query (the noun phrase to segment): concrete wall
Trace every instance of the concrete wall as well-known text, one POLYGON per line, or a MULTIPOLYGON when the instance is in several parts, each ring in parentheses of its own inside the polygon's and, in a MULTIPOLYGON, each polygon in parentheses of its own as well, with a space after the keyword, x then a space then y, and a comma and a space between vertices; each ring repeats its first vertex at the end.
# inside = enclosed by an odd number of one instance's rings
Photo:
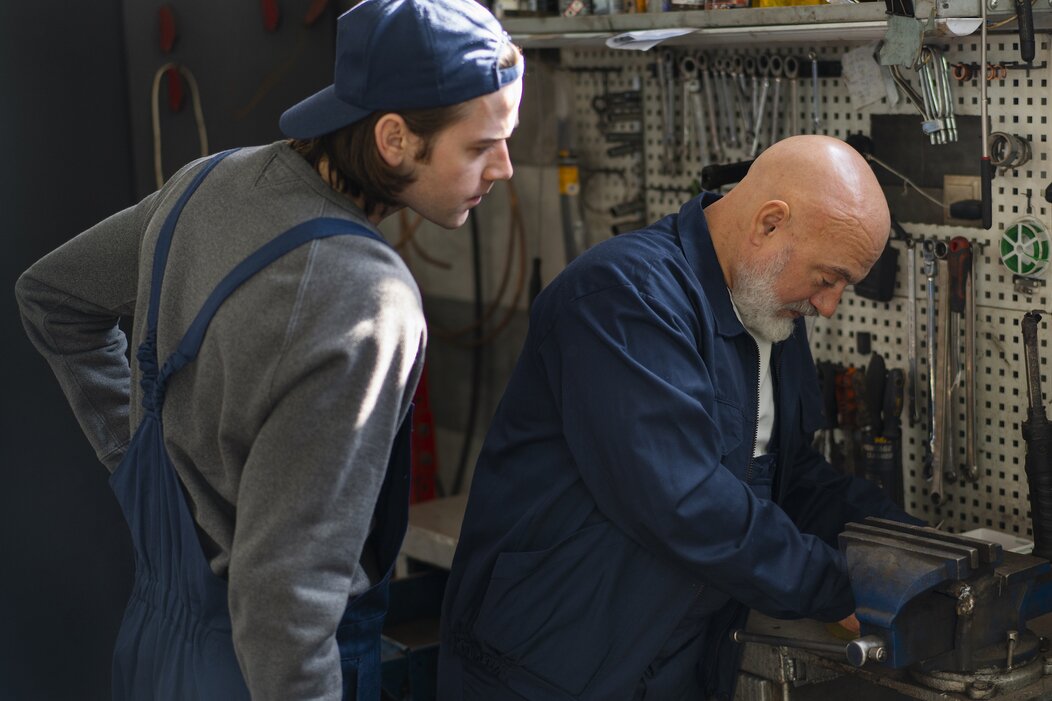
POLYGON ((0 208, 4 245, 0 261, 0 321, 5 347, 0 372, 0 624, 0 699, 108 700, 112 645, 130 586, 132 567, 127 528, 108 488, 106 473, 81 433, 51 373, 24 336, 12 291, 17 278, 33 261, 102 218, 132 203, 133 192, 120 0, 98 0, 88 3, 0 3, 0 85, 4 85, 0 130, 5 136, 5 164, 0 170, 0 208))

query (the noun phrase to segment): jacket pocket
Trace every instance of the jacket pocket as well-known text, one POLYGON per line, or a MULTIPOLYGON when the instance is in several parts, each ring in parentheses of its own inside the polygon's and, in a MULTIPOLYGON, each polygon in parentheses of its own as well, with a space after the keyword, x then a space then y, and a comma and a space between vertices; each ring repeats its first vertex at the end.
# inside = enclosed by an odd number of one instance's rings
POLYGON ((624 563, 624 538, 610 523, 588 525, 547 550, 502 553, 498 556, 474 626, 474 635, 511 663, 573 697, 581 694, 610 654, 612 642, 624 637, 619 631, 621 615, 615 612, 627 611, 624 598, 633 596, 622 583, 631 579, 617 576, 624 563))
MULTIPOLYGON (((742 458, 738 453, 742 449, 746 437, 744 413, 740 406, 725 400, 717 399, 715 406, 715 416, 718 433, 717 444, 725 466, 733 469, 735 461, 741 462, 742 458)), ((749 445, 743 447, 751 449, 751 435, 749 445)), ((744 459, 747 463, 748 456, 744 459)), ((739 478, 744 477, 740 473, 739 478)))

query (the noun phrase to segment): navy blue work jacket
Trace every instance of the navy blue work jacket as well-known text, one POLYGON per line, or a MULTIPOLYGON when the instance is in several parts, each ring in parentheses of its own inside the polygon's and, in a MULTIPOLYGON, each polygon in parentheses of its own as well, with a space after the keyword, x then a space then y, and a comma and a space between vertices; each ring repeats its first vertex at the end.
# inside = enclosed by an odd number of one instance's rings
POLYGON ((699 688, 712 697, 729 697, 739 661, 725 634, 751 607, 771 616, 839 620, 855 607, 844 561, 833 544, 844 523, 870 515, 908 519, 869 483, 840 475, 810 445, 823 413, 816 372, 801 319, 788 340, 773 346, 772 366, 776 400, 777 470, 757 471, 753 457, 758 409, 758 349, 735 314, 702 212, 716 196, 703 194, 648 229, 606 240, 577 259, 540 294, 532 308, 528 337, 479 457, 443 610, 443 644, 439 673, 440 699, 499 698, 492 692, 474 695, 465 680, 465 665, 508 687, 510 699, 694 699, 699 688), (689 661, 672 653, 689 648, 689 661))

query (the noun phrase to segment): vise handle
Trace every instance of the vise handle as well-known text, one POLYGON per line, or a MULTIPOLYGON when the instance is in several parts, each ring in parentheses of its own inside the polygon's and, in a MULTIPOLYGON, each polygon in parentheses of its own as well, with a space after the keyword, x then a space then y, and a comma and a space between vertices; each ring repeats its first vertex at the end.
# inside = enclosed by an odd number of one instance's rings
POLYGON ((731 632, 731 639, 738 643, 752 642, 772 646, 782 646, 827 653, 844 655, 849 663, 859 668, 869 661, 884 661, 887 657, 887 650, 884 642, 879 636, 871 635, 864 636, 851 641, 846 644, 798 639, 771 635, 750 633, 739 629, 731 632))

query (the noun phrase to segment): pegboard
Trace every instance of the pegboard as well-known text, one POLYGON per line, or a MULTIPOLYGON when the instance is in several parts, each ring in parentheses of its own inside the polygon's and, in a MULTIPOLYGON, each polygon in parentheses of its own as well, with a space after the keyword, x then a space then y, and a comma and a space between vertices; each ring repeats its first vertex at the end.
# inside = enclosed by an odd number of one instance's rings
MULTIPOLYGON (((945 501, 937 506, 931 503, 922 465, 927 441, 926 401, 918 407, 919 420, 911 427, 903 410, 903 458, 906 507, 909 512, 955 533, 983 526, 1031 538, 1021 425, 1026 417, 1027 396, 1019 320, 1028 309, 1050 310, 1048 287, 1038 287, 1032 295, 1016 291, 1011 273, 1001 264, 998 248, 1005 228, 1028 212, 1049 228, 1050 210, 1042 195, 1050 181, 1048 132, 1050 43, 1048 35, 1039 35, 1036 69, 1011 71, 988 82, 989 130, 1009 132, 1029 141, 1033 157, 1021 169, 998 173, 993 182, 993 225, 991 229, 911 223, 907 212, 895 211, 905 228, 914 239, 942 239, 963 235, 972 241, 976 313, 976 458, 980 474, 977 482, 944 482, 945 501)), ((663 139, 662 102, 656 66, 662 47, 644 53, 575 48, 562 49, 561 64, 573 82, 574 145, 582 166, 584 210, 591 243, 678 210, 699 189, 698 175, 706 159, 695 152, 680 158, 679 173, 662 168, 663 139), (608 129, 640 133, 640 150, 621 155, 607 155, 610 144, 600 130, 593 99, 607 92, 641 90, 641 121, 614 124, 608 129), (646 213, 614 218, 609 208, 638 198, 645 200, 646 213)), ((813 320, 809 328, 814 358, 862 367, 869 357, 857 353, 858 333, 870 333, 873 350, 883 355, 889 368, 907 369, 908 260, 903 242, 895 241, 899 253, 895 295, 890 302, 875 302, 846 291, 834 318, 813 320)), ((872 114, 913 115, 920 131, 921 117, 905 97, 894 107, 886 99, 857 109, 842 78, 819 79, 820 122, 816 131, 812 124, 810 63, 802 64, 795 92, 785 80, 781 86, 779 136, 789 135, 789 115, 795 112, 800 133, 821 133, 842 138, 858 132, 868 134, 872 114)), ((916 256, 918 373, 921 388, 927 385, 927 342, 926 281, 919 249, 916 256)), ((956 115, 980 116, 978 77, 965 81, 951 80, 956 115)), ((813 51, 819 60, 836 61, 858 44, 779 46, 770 53, 805 58, 813 51)), ((949 62, 979 63, 979 37, 938 40, 949 62)), ((989 38, 987 60, 996 64, 1018 60, 1019 50, 1011 35, 997 34, 989 38)), ((965 407, 963 390, 951 411, 954 448, 959 466, 965 463, 965 407)), ((677 65, 684 55, 704 53, 707 58, 760 55, 754 46, 703 51, 696 47, 669 48, 677 65)), ((1044 397, 1052 396, 1047 369, 1052 328, 1045 318, 1039 330, 1044 397)), ((726 149, 722 163, 749 159, 748 149, 726 149)), ((681 124, 683 94, 678 85, 673 94, 677 125, 681 124)), ((902 74, 917 86, 916 73, 906 68, 902 74)), ((959 348, 964 359, 963 323, 959 348)), ((973 144, 977 164, 981 145, 973 144)))

